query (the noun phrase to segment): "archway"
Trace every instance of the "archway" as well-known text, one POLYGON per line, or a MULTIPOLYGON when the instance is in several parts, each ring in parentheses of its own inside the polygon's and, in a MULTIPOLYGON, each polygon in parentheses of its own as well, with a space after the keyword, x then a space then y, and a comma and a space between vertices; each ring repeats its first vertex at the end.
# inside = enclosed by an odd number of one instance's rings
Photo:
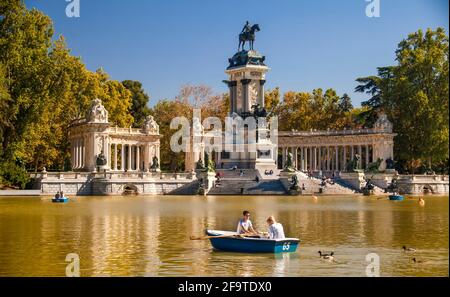
POLYGON ((434 194, 434 190, 432 186, 430 185, 425 185, 425 187, 424 185, 422 189, 423 193, 424 194, 434 194))
POLYGON ((123 187, 123 195, 138 195, 139 193, 138 189, 135 185, 131 184, 128 184, 123 187))

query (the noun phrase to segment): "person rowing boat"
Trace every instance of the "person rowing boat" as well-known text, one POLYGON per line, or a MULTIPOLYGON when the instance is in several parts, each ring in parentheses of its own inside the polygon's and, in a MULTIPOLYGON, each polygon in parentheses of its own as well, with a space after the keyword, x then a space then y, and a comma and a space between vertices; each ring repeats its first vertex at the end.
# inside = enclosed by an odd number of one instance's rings
POLYGON ((244 235, 253 234, 257 234, 258 232, 253 228, 252 223, 250 219, 250 212, 246 210, 244 210, 243 213, 243 217, 239 222, 237 228, 237 234, 246 234, 244 235))

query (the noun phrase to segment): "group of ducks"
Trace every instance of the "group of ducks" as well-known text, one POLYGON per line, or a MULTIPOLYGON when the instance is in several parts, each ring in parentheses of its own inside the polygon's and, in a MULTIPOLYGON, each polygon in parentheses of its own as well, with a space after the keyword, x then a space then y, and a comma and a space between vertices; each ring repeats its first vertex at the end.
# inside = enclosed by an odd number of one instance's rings
MULTIPOLYGON (((415 248, 413 248, 404 246, 402 247, 404 251, 405 252, 413 253, 417 251, 415 248)), ((426 261, 420 260, 415 257, 413 257, 412 260, 414 263, 421 264, 426 263, 426 261)))
MULTIPOLYGON (((425 204, 425 200, 423 198, 419 198, 419 204, 420 206, 424 206, 425 204)), ((313 197, 312 195, 313 200, 316 201, 318 200, 318 197, 314 195, 313 197)), ((380 197, 378 198, 376 199, 379 200, 383 199, 384 198, 380 197)))
MULTIPOLYGON (((318 253, 321 259, 326 260, 331 262, 335 262, 334 252, 332 251, 329 253, 323 253, 322 251, 318 251, 318 253)), ((403 246, 402 249, 405 251, 403 252, 408 252, 413 253, 417 251, 415 248, 403 246)), ((417 259, 415 256, 412 260, 415 263, 421 264, 426 262, 425 261, 417 259)))

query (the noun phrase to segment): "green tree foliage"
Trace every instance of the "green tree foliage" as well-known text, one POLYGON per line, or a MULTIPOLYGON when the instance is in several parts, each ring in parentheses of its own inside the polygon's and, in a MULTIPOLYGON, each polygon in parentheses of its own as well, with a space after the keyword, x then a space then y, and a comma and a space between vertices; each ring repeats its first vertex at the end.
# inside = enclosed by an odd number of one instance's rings
POLYGON ((352 106, 350 97, 347 95, 340 98, 333 89, 327 89, 324 94, 323 89, 314 89, 312 93, 302 92, 294 92, 290 91, 285 93, 283 97, 283 101, 278 105, 275 112, 279 117, 279 126, 280 130, 298 130, 302 131, 314 129, 315 130, 340 129, 353 127, 352 116, 352 106))
MULTIPOLYGON (((122 126, 130 126, 134 120, 130 113, 132 101, 131 94, 120 82, 109 79, 104 71, 89 72, 79 58, 71 55, 62 36, 52 41, 53 33, 52 21, 45 15, 36 9, 29 10, 19 1, 12 0, 0 5, 0 139, 1 143, 0 154, 1 163, 15 164, 21 159, 21 168, 27 167, 37 169, 43 166, 50 168, 61 170, 70 158, 67 130, 71 122, 75 119, 83 117, 92 100, 100 97, 110 114, 110 122, 122 126)), ((11 167, 5 167, 1 174, 4 183, 14 175, 4 171, 11 167)))
POLYGON ((150 109, 148 106, 149 101, 149 97, 142 88, 142 84, 138 81, 126 80, 122 82, 123 86, 131 92, 132 96, 132 101, 131 114, 134 119, 134 127, 142 127, 146 117, 150 114, 150 109))
POLYGON ((428 29, 425 33, 421 30, 411 34, 404 40, 400 42, 396 51, 396 66, 378 68, 378 76, 366 77, 356 79, 360 84, 355 91, 365 92, 373 96, 363 104, 371 108, 365 114, 369 122, 373 122, 372 118, 379 110, 384 110, 394 125, 395 132, 399 134, 395 139, 395 154, 400 161, 408 165, 414 160, 426 160, 429 167, 433 163, 440 164, 448 160, 449 154, 449 113, 448 37, 442 27, 435 30, 428 29))

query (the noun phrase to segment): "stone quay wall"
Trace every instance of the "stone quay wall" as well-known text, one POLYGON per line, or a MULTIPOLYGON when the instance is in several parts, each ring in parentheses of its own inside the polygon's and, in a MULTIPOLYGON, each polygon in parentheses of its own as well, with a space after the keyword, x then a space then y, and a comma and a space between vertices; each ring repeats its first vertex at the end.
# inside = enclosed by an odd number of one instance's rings
POLYGON ((191 194, 191 193, 180 191, 180 189, 185 188, 189 185, 196 182, 196 178, 195 173, 175 173, 145 172, 126 173, 122 172, 116 173, 111 172, 103 173, 79 173, 73 172, 65 173, 34 173, 30 175, 35 181, 34 188, 40 191, 44 195, 54 195, 56 192, 61 191, 68 195, 88 196, 91 195, 122 195, 126 192, 130 192, 138 194, 151 195, 180 194, 191 194))

